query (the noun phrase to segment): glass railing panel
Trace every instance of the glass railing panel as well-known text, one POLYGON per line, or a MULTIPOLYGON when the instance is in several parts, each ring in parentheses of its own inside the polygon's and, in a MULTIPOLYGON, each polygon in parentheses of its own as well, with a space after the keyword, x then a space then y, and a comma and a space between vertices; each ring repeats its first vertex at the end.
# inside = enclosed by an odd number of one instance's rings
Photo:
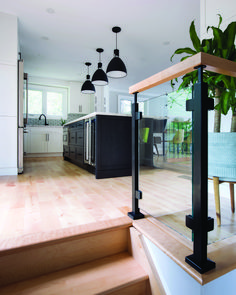
MULTIPOLYGON (((139 188, 143 194, 143 198, 139 203, 141 211, 153 217, 158 221, 172 229, 188 239, 192 241, 192 231, 185 226, 185 216, 189 214, 192 215, 192 158, 194 146, 193 137, 192 112, 186 112, 185 107, 186 99, 192 99, 191 89, 186 89, 186 92, 169 92, 158 96, 143 98, 140 99, 142 109, 143 117, 139 125, 140 168, 139 179, 139 188)), ((230 182, 232 187, 232 183, 236 181, 236 172, 234 167, 236 167, 236 158, 235 153, 236 139, 229 144, 225 138, 221 138, 220 143, 213 142, 214 149, 217 150, 217 155, 218 159, 213 161, 214 168, 218 163, 222 166, 226 164, 231 167, 231 174, 225 178, 219 178, 219 196, 221 223, 217 222, 217 217, 220 214, 216 210, 215 194, 212 175, 209 175, 208 184, 208 216, 214 218, 214 230, 208 233, 208 244, 214 243, 231 237, 236 234, 236 218, 231 207, 231 199, 230 182), (224 160, 219 160, 222 155, 224 160), (232 146, 232 152, 228 148, 232 146), (231 158, 225 157, 231 154, 231 158)), ((226 116, 221 115, 221 134, 213 136, 223 136, 230 131, 232 114, 230 113, 226 116)), ((209 162, 212 157, 210 143, 213 131, 214 119, 214 111, 208 111, 209 162)), ((210 162, 207 170, 211 171, 210 162)), ((141 93, 145 96, 145 92, 141 93)))
POLYGON ((232 189, 236 180, 236 132, 230 132, 232 121, 232 113, 230 109, 227 115, 221 115, 220 132, 214 132, 215 116, 215 111, 210 111, 208 118, 208 161, 209 159, 208 172, 209 177, 208 184, 208 210, 209 214, 214 220, 214 230, 208 234, 208 243, 216 242, 225 239, 229 238, 236 234, 236 217, 234 212, 233 214, 233 207, 234 201, 231 207, 231 195, 234 196, 233 191, 231 194, 230 185, 232 189), (214 181, 212 180, 214 175, 214 181))
POLYGON ((143 198, 140 202, 140 209, 191 240, 191 231, 185 227, 185 215, 192 213, 192 184, 191 180, 192 162, 192 113, 185 110, 186 99, 191 98, 191 89, 186 89, 186 91, 166 93, 154 97, 150 97, 145 100, 142 99, 143 107, 143 117, 139 124, 140 134, 140 164, 139 187, 143 194, 143 198))

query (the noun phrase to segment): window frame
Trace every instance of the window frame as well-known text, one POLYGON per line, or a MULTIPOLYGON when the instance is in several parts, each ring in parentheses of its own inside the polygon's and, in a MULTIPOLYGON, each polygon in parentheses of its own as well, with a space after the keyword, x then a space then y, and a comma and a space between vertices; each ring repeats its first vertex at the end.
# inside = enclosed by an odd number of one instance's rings
MULTIPOLYGON (((124 114, 127 115, 132 115, 132 103, 134 102, 134 98, 129 96, 119 95, 118 96, 118 113, 123 114, 121 111, 121 101, 123 100, 132 102, 131 103, 131 113, 129 114, 124 114)), ((143 114, 144 116, 145 104, 144 106, 144 101, 138 101, 139 104, 143 104, 143 114)), ((141 111, 140 108, 139 111, 141 111)))
MULTIPOLYGON (((39 84, 29 83, 28 88, 28 90, 42 91, 42 113, 46 115, 47 119, 67 119, 67 115, 68 95, 68 89, 67 87, 57 86, 52 86, 39 84), (47 93, 49 92, 53 92, 62 94, 62 115, 48 115, 47 112, 47 93)), ((30 114, 29 112, 28 117, 33 119, 38 118, 40 114, 30 114)))

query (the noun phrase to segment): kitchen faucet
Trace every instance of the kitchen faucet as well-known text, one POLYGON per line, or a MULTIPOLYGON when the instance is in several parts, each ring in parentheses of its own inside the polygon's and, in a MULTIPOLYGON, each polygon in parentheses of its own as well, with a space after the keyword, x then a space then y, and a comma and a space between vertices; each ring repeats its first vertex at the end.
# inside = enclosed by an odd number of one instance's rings
POLYGON ((47 117, 43 114, 42 113, 39 117, 39 120, 41 120, 41 117, 44 116, 45 118, 45 125, 48 125, 46 118, 47 117))

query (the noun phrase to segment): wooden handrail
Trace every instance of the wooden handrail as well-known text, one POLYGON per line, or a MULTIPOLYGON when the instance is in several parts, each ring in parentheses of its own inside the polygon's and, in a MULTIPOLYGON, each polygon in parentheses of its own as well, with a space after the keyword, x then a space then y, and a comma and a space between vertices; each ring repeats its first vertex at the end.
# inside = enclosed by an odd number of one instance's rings
POLYGON ((230 61, 229 60, 214 56, 206 53, 201 52, 197 54, 190 57, 185 60, 166 69, 138 83, 134 85, 129 88, 129 93, 132 94, 136 92, 141 92, 169 81, 178 77, 186 74, 195 70, 194 68, 198 66, 202 65, 206 66, 206 70, 220 74, 236 77, 236 62, 230 61))

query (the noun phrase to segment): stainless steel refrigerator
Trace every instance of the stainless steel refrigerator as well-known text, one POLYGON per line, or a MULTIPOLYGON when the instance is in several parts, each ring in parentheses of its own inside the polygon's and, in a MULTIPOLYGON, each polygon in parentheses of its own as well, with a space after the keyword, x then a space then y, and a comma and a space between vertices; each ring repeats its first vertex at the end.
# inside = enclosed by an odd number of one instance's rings
POLYGON ((28 76, 24 71, 24 63, 22 59, 21 59, 19 60, 18 61, 18 174, 23 173, 23 160, 24 150, 23 146, 24 132, 28 132, 25 129, 28 119, 28 76))

